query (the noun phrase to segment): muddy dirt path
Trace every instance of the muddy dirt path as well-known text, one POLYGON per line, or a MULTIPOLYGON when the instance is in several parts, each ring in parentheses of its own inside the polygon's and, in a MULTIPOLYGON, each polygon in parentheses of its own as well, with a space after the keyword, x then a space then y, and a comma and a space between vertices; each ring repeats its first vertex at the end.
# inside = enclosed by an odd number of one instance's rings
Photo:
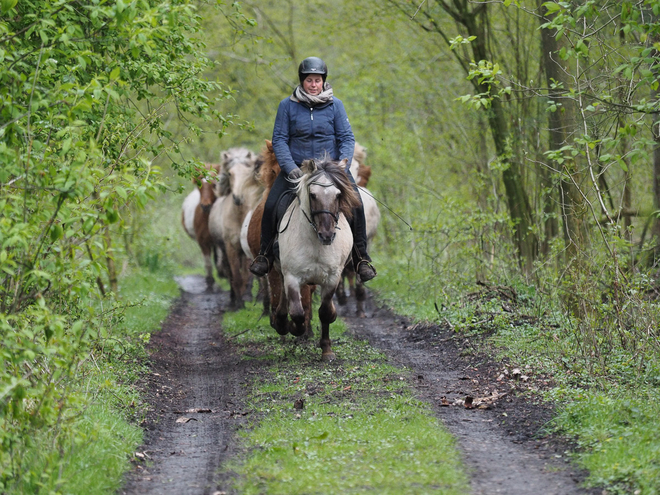
MULTIPOLYGON (((431 404, 437 416, 455 436, 471 476, 471 492, 475 495, 503 493, 510 495, 569 495, 601 492, 581 490, 577 484, 583 477, 567 461, 566 446, 556 439, 538 436, 539 428, 552 417, 550 409, 520 397, 522 390, 533 386, 510 377, 502 378, 503 366, 470 352, 468 341, 455 340, 450 332, 437 327, 417 327, 368 301, 366 319, 355 318, 353 303, 339 310, 355 335, 385 352, 393 364, 408 368, 420 398, 431 404), (466 409, 459 401, 473 396, 477 405, 482 398, 491 397, 482 408, 466 409)), ((218 468, 239 452, 236 434, 250 416, 243 407, 249 384, 258 371, 250 361, 242 361, 222 334, 221 319, 230 301, 226 293, 206 293, 203 277, 190 276, 178 279, 182 292, 160 332, 154 334, 150 343, 152 372, 142 385, 153 410, 146 422, 145 444, 138 450, 142 460, 127 478, 126 485, 119 494, 231 494, 228 481, 217 474, 218 468)))
POLYGON ((523 381, 513 368, 476 353, 467 339, 457 339, 452 331, 436 326, 412 325, 403 318, 376 306, 368 299, 366 319, 355 318, 354 306, 350 305, 340 309, 340 314, 355 336, 367 340, 371 345, 384 351, 393 364, 408 368, 412 373, 412 380, 420 398, 432 405, 436 415, 455 437, 470 474, 472 494, 547 495, 600 494, 600 490, 586 490, 578 486, 585 475, 569 463, 566 450, 570 447, 559 438, 549 437, 542 433, 542 428, 552 417, 551 406, 533 402, 521 395, 539 385, 523 375, 523 381), (472 398, 474 406, 466 409, 464 402, 467 396, 472 398))
POLYGON ((217 470, 220 465, 235 454, 235 433, 247 420, 243 404, 251 374, 251 363, 241 360, 222 335, 221 327, 222 313, 229 303, 229 293, 207 293, 204 277, 185 277, 177 280, 181 288, 181 295, 159 332, 153 335, 149 346, 151 354, 151 373, 142 385, 151 407, 146 423, 145 443, 138 451, 138 459, 144 459, 133 469, 121 494, 216 494, 219 481, 217 470))

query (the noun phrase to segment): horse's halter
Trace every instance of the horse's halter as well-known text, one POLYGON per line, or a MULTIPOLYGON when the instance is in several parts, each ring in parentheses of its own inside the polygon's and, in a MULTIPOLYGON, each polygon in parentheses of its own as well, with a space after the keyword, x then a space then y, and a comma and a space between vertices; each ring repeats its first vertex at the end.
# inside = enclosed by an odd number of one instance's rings
MULTIPOLYGON (((335 229, 341 230, 338 225, 339 219, 339 212, 334 213, 334 212, 327 210, 313 210, 311 203, 311 196, 310 194, 309 203, 310 215, 308 216, 304 209, 300 208, 308 222, 316 233, 318 234, 318 227, 314 220, 314 216, 321 214, 327 214, 331 215, 335 222, 335 229)), ((335 183, 329 183, 311 182, 307 185, 315 185, 326 188, 327 187, 335 187, 335 183)))

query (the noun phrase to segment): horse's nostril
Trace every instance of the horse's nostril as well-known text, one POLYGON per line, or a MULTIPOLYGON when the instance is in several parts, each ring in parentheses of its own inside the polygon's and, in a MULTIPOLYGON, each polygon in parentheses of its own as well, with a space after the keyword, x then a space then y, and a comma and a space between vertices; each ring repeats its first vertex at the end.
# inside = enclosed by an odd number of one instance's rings
POLYGON ((318 237, 322 244, 325 245, 331 245, 335 237, 335 233, 329 234, 322 233, 318 233, 318 237))

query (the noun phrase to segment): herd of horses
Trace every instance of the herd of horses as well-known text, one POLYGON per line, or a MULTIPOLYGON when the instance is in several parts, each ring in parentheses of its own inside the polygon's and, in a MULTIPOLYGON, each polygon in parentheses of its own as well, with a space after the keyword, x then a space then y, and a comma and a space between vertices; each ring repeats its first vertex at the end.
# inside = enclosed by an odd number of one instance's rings
MULTIPOLYGON (((296 181, 295 198, 281 216, 277 236, 277 257, 267 277, 259 280, 259 294, 263 297, 264 313, 270 315, 270 324, 279 334, 307 338, 312 337, 312 294, 318 289, 320 293, 319 319, 321 324, 321 339, 322 359, 327 362, 335 358, 329 336, 329 326, 337 317, 333 299, 336 293, 339 304, 347 303, 346 281, 352 296, 356 298, 357 316, 364 317, 365 290, 355 273, 351 257, 353 238, 348 220, 354 207, 362 201, 364 207, 368 242, 375 236, 380 214, 376 201, 366 188, 372 169, 365 164, 366 150, 357 143, 350 172, 358 185, 359 199, 345 172, 347 161, 335 162, 329 159, 306 160, 301 167, 302 177, 296 181)), ((248 267, 260 247, 261 221, 267 196, 280 170, 271 142, 267 140, 264 148, 258 155, 245 148, 232 148, 223 152, 220 164, 207 164, 205 172, 193 180, 195 186, 182 203, 182 223, 186 232, 200 246, 204 259, 207 287, 211 290, 214 282, 213 269, 229 282, 232 309, 243 309, 252 276, 248 267)))

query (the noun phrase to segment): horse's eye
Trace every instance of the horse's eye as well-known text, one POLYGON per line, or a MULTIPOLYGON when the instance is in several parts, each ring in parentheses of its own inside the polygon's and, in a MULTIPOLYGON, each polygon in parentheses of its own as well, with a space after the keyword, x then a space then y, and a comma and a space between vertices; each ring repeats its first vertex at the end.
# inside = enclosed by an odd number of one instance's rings
POLYGON ((316 194, 312 193, 310 196, 312 200, 316 200, 316 194))

